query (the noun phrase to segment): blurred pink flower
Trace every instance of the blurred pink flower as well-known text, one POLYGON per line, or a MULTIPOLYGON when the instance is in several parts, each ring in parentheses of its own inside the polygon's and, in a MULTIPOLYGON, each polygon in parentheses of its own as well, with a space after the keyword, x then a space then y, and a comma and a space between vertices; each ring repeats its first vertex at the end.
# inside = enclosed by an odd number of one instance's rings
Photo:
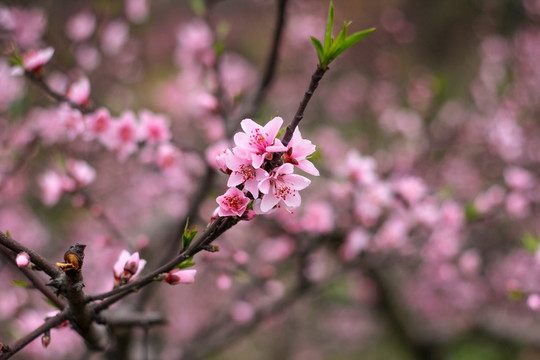
POLYGON ((255 314, 255 310, 252 305, 244 301, 236 301, 233 305, 231 311, 231 316, 234 321, 240 324, 244 324, 250 322, 253 318, 255 314))
POLYGON ((112 20, 105 28, 101 40, 101 46, 104 53, 110 56, 116 55, 121 49, 127 41, 129 36, 129 28, 125 21, 119 20, 112 20))
POLYGON ((145 21, 148 17, 149 13, 149 5, 148 0, 125 0, 124 5, 126 16, 131 22, 136 23, 141 23, 145 21))
POLYGON ((86 126, 86 130, 84 134, 85 139, 90 140, 97 138, 102 141, 103 137, 112 129, 112 120, 110 115, 108 109, 104 108, 100 108, 93 113, 85 115, 84 119, 86 126))
POLYGON ((66 93, 66 97, 72 102, 79 105, 85 105, 89 102, 90 94, 90 83, 87 77, 83 76, 75 82, 71 84, 66 93))
POLYGON ((96 25, 96 20, 95 15, 87 11, 83 11, 72 16, 68 21, 66 25, 66 33, 71 40, 78 42, 86 40, 94 32, 96 25))
POLYGON ((111 131, 108 132, 103 138, 105 144, 108 148, 117 152, 119 160, 123 161, 137 150, 137 144, 140 138, 140 130, 134 114, 130 111, 124 111, 120 116, 120 118, 113 122, 111 131))
POLYGON ((48 206, 52 206, 56 204, 60 199, 64 191, 72 191, 75 187, 75 182, 70 178, 64 175, 60 175, 54 171, 48 170, 38 178, 38 183, 41 188, 41 195, 43 203, 48 206))
POLYGON ((23 64, 25 69, 31 72, 39 72, 42 67, 48 62, 49 62, 53 55, 55 50, 51 46, 41 50, 36 50, 26 53, 22 56, 23 64))
POLYGON ((142 110, 139 112, 140 126, 141 131, 140 135, 142 140, 146 140, 147 144, 152 145, 168 141, 171 137, 171 133, 169 127, 169 119, 163 115, 155 114, 148 110, 142 110))
POLYGON ((77 160, 71 158, 67 160, 67 170, 70 176, 76 181, 78 186, 85 186, 91 183, 95 180, 96 175, 96 171, 86 162, 82 160, 77 160))
POLYGON ((368 247, 370 235, 363 229, 359 227, 356 227, 349 232, 346 237, 345 241, 339 250, 339 254, 344 261, 349 261, 353 260, 356 256, 368 247))
POLYGON ((181 284, 191 284, 195 283, 195 277, 198 270, 192 269, 186 269, 182 270, 179 269, 168 272, 165 278, 166 282, 172 285, 181 284))

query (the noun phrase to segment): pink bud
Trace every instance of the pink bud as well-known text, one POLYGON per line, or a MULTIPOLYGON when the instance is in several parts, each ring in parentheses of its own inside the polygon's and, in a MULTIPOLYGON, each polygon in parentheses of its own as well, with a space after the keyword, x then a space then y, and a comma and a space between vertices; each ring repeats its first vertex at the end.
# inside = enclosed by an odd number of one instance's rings
POLYGON ((168 273, 165 278, 166 282, 172 285, 181 284, 192 284, 195 282, 195 278, 197 270, 193 269, 188 269, 184 270, 174 270, 168 273))
POLYGON ((76 104, 81 105, 87 104, 89 100, 90 94, 90 83, 87 77, 81 77, 80 79, 72 84, 67 91, 66 96, 69 100, 76 104))
POLYGON ((126 272, 132 275, 136 273, 138 268, 140 259, 139 254, 138 252, 134 252, 124 266, 124 272, 126 272))
POLYGON ((54 49, 51 47, 49 47, 44 49, 30 52, 23 55, 23 65, 25 69, 32 72, 36 72, 40 70, 43 66, 45 64, 51 59, 54 53, 54 49))
POLYGON ((539 310, 540 308, 540 296, 537 294, 531 294, 527 299, 527 303, 528 307, 532 310, 539 310))
POLYGON ((17 255, 16 260, 17 266, 21 268, 28 266, 30 262, 30 258, 28 254, 26 252, 22 252, 17 255))
POLYGON ((48 330, 46 333, 45 332, 41 338, 42 346, 45 348, 47 348, 49 345, 51 341, 50 333, 48 330))

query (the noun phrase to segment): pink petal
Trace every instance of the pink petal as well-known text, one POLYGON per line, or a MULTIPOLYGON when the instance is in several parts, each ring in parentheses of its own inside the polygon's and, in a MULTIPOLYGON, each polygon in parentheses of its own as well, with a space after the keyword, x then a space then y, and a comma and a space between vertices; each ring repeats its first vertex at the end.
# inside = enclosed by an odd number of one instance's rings
MULTIPOLYGON (((264 130, 268 136, 267 139, 270 142, 276 137, 283 123, 283 119, 280 117, 275 117, 264 126, 264 130)), ((280 151, 282 150, 277 150, 280 151)))
POLYGON ((272 194, 267 194, 263 196, 262 201, 260 207, 262 212, 266 213, 267 212, 273 208, 278 203, 279 199, 277 198, 272 194))
POLYGON ((287 196, 284 200, 284 201, 288 208, 295 208, 301 205, 301 198, 300 194, 296 191, 293 192, 293 193, 287 196))
POLYGON ((318 169, 316 169, 312 162, 306 159, 298 161, 297 167, 302 170, 312 175, 318 176, 320 175, 318 169))
POLYGON ((244 131, 244 132, 248 134, 257 129, 262 129, 262 127, 251 119, 245 119, 241 121, 241 126, 244 131))
POLYGON ((227 185, 229 187, 235 187, 243 183, 244 179, 243 180, 243 176, 241 173, 233 171, 230 176, 228 180, 227 185))
POLYGON ((307 187, 311 182, 310 180, 300 175, 294 174, 290 174, 283 177, 283 181, 290 185, 293 189, 297 190, 301 190, 307 187))

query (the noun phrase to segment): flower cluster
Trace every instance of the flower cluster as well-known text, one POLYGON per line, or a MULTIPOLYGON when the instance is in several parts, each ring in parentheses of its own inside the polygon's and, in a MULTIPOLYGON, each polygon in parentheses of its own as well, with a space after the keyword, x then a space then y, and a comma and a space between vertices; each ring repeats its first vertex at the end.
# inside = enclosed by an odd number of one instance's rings
POLYGON ((276 137, 283 123, 282 117, 275 117, 263 127, 250 119, 246 119, 241 122, 242 131, 234 135, 235 147, 231 150, 226 148, 216 156, 216 165, 221 171, 230 175, 227 185, 229 186, 227 192, 216 200, 219 205, 217 212, 219 216, 241 216, 246 213, 249 204, 253 198, 253 208, 256 213, 267 213, 276 207, 282 207, 290 211, 300 205, 301 199, 299 192, 310 184, 310 180, 302 176, 293 173, 295 166, 312 175, 319 175, 318 169, 307 159, 315 150, 315 146, 308 140, 302 138, 298 127, 294 132, 291 140, 286 146, 276 137), (283 164, 275 168, 271 168, 269 162, 273 157, 275 153, 282 153, 283 164))

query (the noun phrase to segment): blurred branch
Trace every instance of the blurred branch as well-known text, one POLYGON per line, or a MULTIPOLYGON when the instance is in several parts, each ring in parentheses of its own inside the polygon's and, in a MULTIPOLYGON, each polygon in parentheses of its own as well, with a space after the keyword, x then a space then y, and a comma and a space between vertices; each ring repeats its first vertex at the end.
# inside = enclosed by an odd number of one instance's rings
POLYGON ((163 315, 157 312, 151 312, 147 313, 115 313, 102 315, 97 317, 96 320, 100 323, 115 327, 143 327, 165 325, 167 322, 163 315))
POLYGON ((253 98, 241 116, 227 130, 227 137, 231 138, 233 134, 238 128, 241 120, 247 117, 251 117, 255 114, 262 103, 270 88, 274 80, 278 61, 280 46, 283 38, 283 34, 286 22, 286 9, 288 0, 278 0, 276 23, 270 51, 264 68, 263 77, 253 98))
POLYGON ((47 94, 55 100, 59 102, 64 102, 68 104, 73 108, 77 109, 85 114, 94 112, 95 108, 85 105, 76 104, 70 100, 65 96, 55 91, 48 86, 44 81, 42 76, 38 75, 33 72, 25 70, 24 74, 26 78, 30 80, 39 87, 47 94))
POLYGON ((27 345, 39 336, 45 332, 51 329, 60 325, 65 321, 66 321, 68 316, 64 311, 47 320, 40 326, 33 331, 28 334, 11 345, 4 345, 2 348, 3 352, 0 355, 0 360, 5 360, 10 358, 27 345))

